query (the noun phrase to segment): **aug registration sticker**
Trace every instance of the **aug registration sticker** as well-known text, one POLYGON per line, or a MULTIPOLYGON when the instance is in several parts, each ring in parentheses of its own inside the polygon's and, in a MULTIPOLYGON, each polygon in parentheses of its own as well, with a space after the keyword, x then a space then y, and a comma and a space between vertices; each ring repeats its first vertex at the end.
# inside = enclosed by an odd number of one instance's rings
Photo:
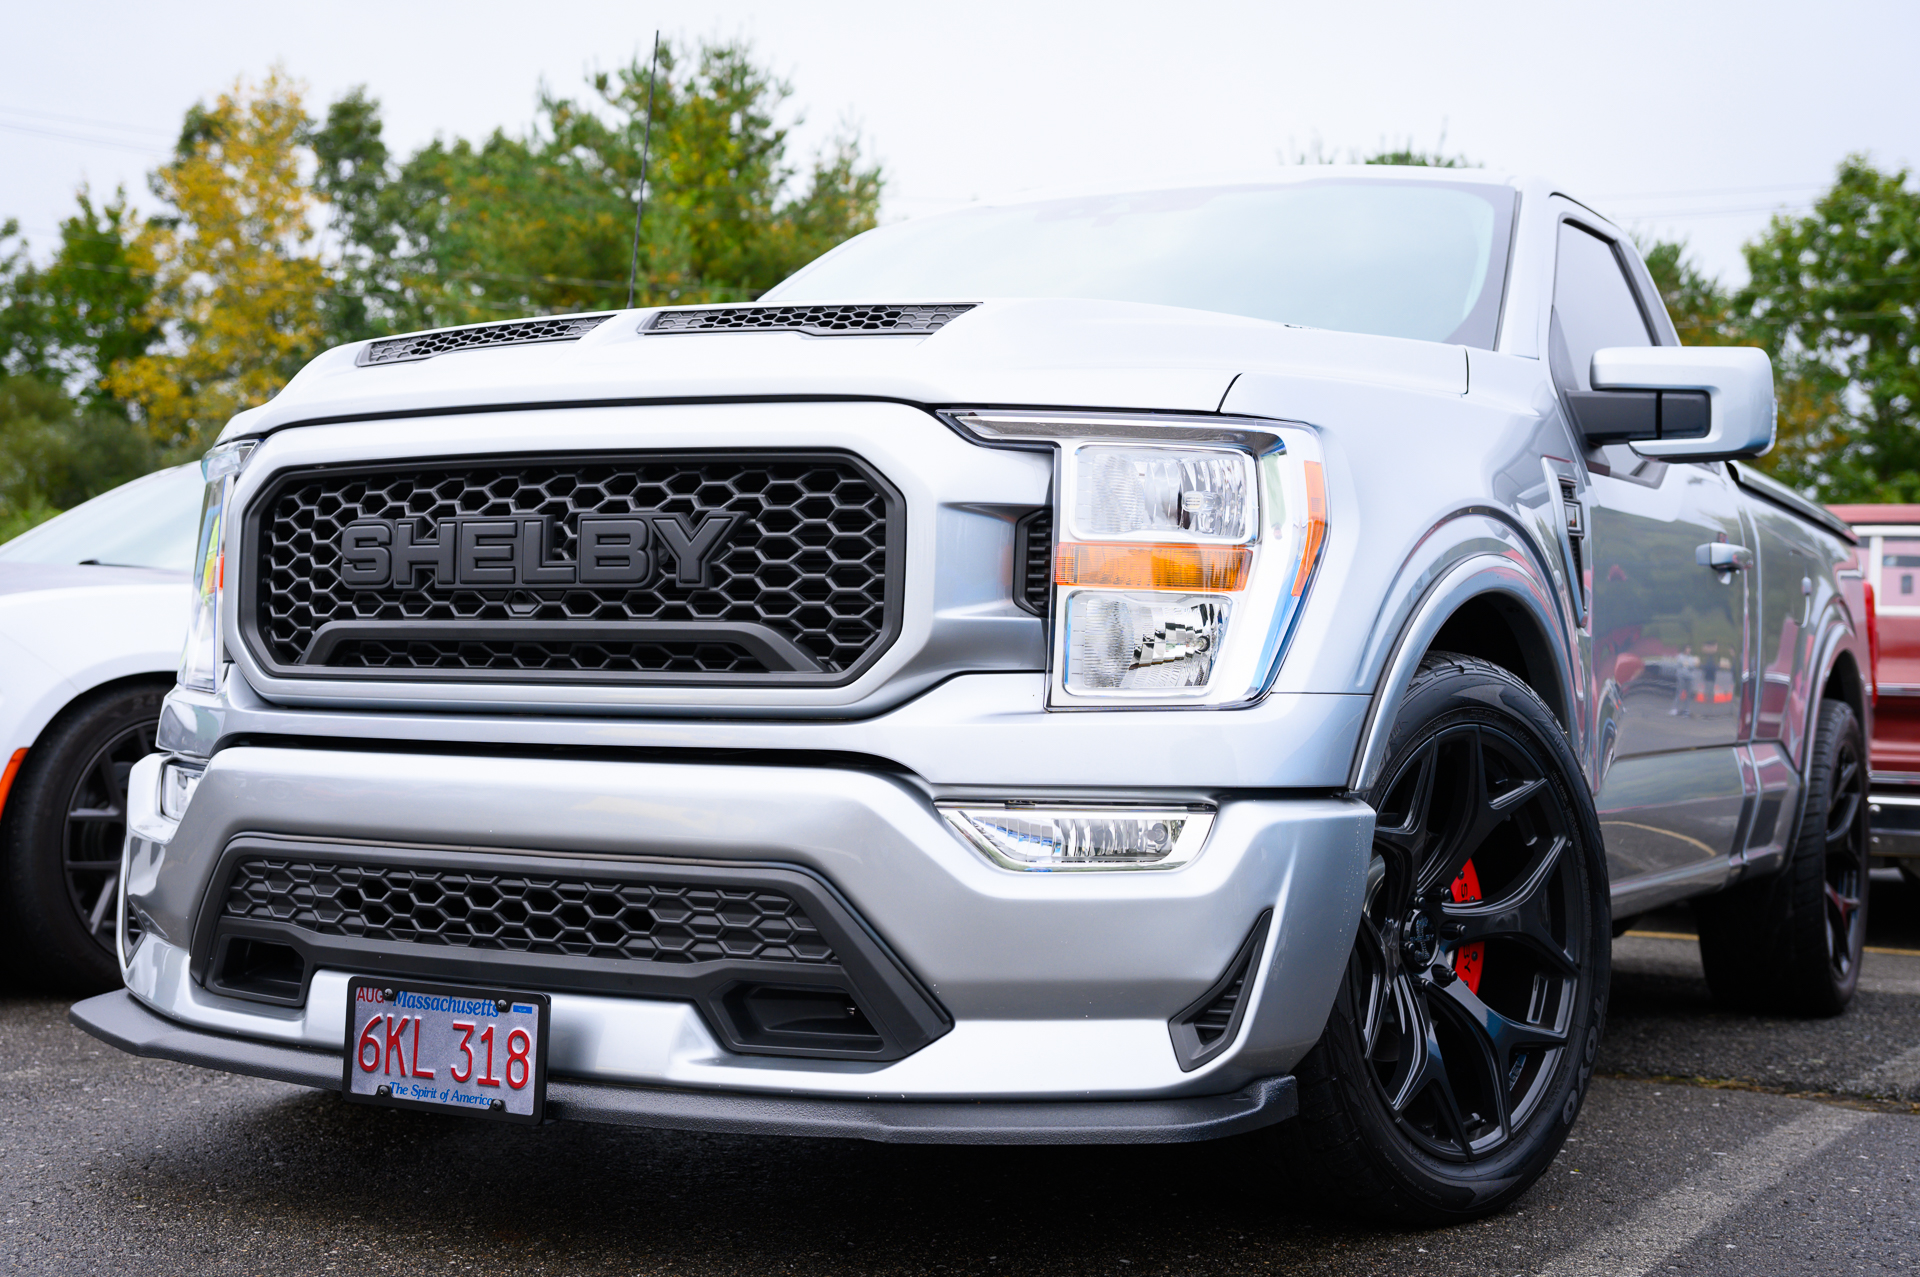
POLYGON ((543 1120, 550 1001, 545 995, 356 978, 349 983, 344 1090, 347 1098, 359 1102, 465 1114, 534 1124, 543 1120))

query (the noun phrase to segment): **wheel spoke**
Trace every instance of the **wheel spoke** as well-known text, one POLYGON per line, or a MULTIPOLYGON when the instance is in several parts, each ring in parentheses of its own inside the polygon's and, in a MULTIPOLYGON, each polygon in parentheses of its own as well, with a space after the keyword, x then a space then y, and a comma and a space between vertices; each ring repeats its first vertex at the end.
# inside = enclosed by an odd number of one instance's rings
POLYGON ((1837 794, 1857 792, 1857 783, 1859 778, 1860 768, 1858 760, 1849 752, 1841 758, 1839 770, 1832 783, 1832 793, 1837 794))
POLYGON ((1569 840, 1558 836, 1552 840, 1517 888, 1502 898, 1490 902, 1442 903, 1442 914, 1449 925, 1446 935, 1456 948, 1491 939, 1512 939, 1524 944, 1553 965, 1564 976, 1578 975, 1578 961, 1553 934, 1550 903, 1553 883, 1569 840))
POLYGON ((1828 906, 1843 936, 1850 934, 1853 919, 1860 907, 1860 897, 1845 894, 1830 883, 1826 888, 1826 894, 1828 906))
POLYGON ((89 921, 89 932, 97 936, 100 932, 102 921, 107 909, 117 898, 118 873, 116 872, 101 889, 99 896, 93 907, 89 921))
POLYGON ((1470 1029, 1480 1042, 1485 1061, 1494 1067, 1489 1088, 1504 1095, 1514 1053, 1530 1048, 1552 1048, 1566 1045, 1566 1035, 1553 1029, 1510 1018, 1492 1009, 1459 979, 1437 988, 1437 1005, 1445 1008, 1470 1029))
POLYGON ((68 811, 67 816, 68 821, 89 822, 103 822, 122 821, 125 817, 124 811, 116 807, 101 808, 97 807, 83 807, 68 811))
POLYGON ((1395 982, 1408 1048, 1405 1067, 1391 1093, 1390 1106, 1396 1117, 1407 1120, 1410 1108, 1424 1095, 1428 1095, 1440 1120, 1464 1157, 1473 1159, 1472 1141, 1448 1071, 1435 1024, 1426 1008, 1426 1000, 1410 979, 1403 977, 1395 982))
POLYGON ((1428 839, 1428 825, 1434 793, 1434 785, 1438 760, 1437 749, 1430 745, 1418 762, 1406 810, 1400 825, 1375 828, 1375 839, 1400 852, 1409 866, 1418 864, 1428 839))
POLYGON ((1856 791, 1839 796, 1836 807, 1830 812, 1828 826, 1825 837, 1828 847, 1848 841, 1852 836, 1862 797, 1856 791))
POLYGON ((131 764, 114 760, 110 751, 101 761, 98 772, 108 797, 108 806, 124 810, 125 804, 126 783, 130 774, 131 764))
POLYGON ((1372 919, 1363 917, 1361 921, 1362 934, 1360 942, 1367 955, 1367 967, 1372 968, 1366 972, 1365 1005, 1362 1012, 1362 1054, 1372 1060, 1377 1047, 1386 1010, 1387 994, 1387 960, 1378 929, 1372 919))
POLYGON ((1391 1088, 1390 1107, 1401 1116, 1427 1086, 1446 1083, 1445 1066, 1431 1019, 1410 978, 1402 975, 1390 982, 1406 1045, 1411 1048, 1403 1052, 1402 1069, 1395 1085, 1391 1088))

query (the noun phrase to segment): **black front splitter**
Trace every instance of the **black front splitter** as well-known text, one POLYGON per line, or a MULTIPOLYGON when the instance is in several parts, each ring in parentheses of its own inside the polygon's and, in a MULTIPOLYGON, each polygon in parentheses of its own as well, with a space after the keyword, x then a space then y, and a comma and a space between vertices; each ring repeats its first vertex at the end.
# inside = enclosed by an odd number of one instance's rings
MULTIPOLYGON (((546 1111, 549 1118, 720 1133, 861 1139, 889 1143, 1016 1144, 1040 1145, 1198 1142, 1259 1129, 1293 1116, 1298 1108, 1294 1077, 1263 1078, 1232 1094, 1168 1099, 1064 1101, 904 1101, 706 1091, 612 1084, 556 1077, 549 1080, 546 1111)), ((257 1041, 190 1027, 162 1017, 121 989, 73 1004, 68 1016, 75 1026, 126 1052, 333 1091, 341 1088, 342 1060, 340 1053, 257 1041)))

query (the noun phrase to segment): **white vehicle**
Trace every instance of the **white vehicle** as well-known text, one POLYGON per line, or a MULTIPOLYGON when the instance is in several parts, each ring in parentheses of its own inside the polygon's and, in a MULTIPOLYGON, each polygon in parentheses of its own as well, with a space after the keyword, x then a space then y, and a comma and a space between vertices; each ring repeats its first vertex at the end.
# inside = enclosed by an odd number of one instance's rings
POLYGON ((118 982, 113 945, 128 772, 154 745, 162 698, 172 685, 181 652, 188 601, 186 585, 203 485, 197 463, 161 471, 118 487, 0 545, 0 849, 5 869, 3 907, 17 967, 46 985, 89 992, 118 982))

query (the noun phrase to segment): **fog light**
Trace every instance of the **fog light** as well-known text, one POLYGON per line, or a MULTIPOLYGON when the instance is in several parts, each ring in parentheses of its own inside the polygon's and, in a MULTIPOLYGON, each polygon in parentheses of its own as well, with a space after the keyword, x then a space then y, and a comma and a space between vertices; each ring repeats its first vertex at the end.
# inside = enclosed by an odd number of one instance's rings
POLYGON ((1204 689, 1213 667, 1228 620, 1229 602, 1218 597, 1088 591, 1074 593, 1067 604, 1066 687, 1073 691, 1204 689))
POLYGON ((204 774, 204 768, 189 767, 175 762, 167 762, 162 766, 160 784, 160 805, 163 816, 176 821, 182 818, 204 774))
POLYGON ((1186 864, 1196 856, 1205 843, 1214 813, 1204 808, 1072 807, 1067 806, 940 804, 943 815, 963 836, 999 866, 1021 870, 1171 869, 1186 864))

